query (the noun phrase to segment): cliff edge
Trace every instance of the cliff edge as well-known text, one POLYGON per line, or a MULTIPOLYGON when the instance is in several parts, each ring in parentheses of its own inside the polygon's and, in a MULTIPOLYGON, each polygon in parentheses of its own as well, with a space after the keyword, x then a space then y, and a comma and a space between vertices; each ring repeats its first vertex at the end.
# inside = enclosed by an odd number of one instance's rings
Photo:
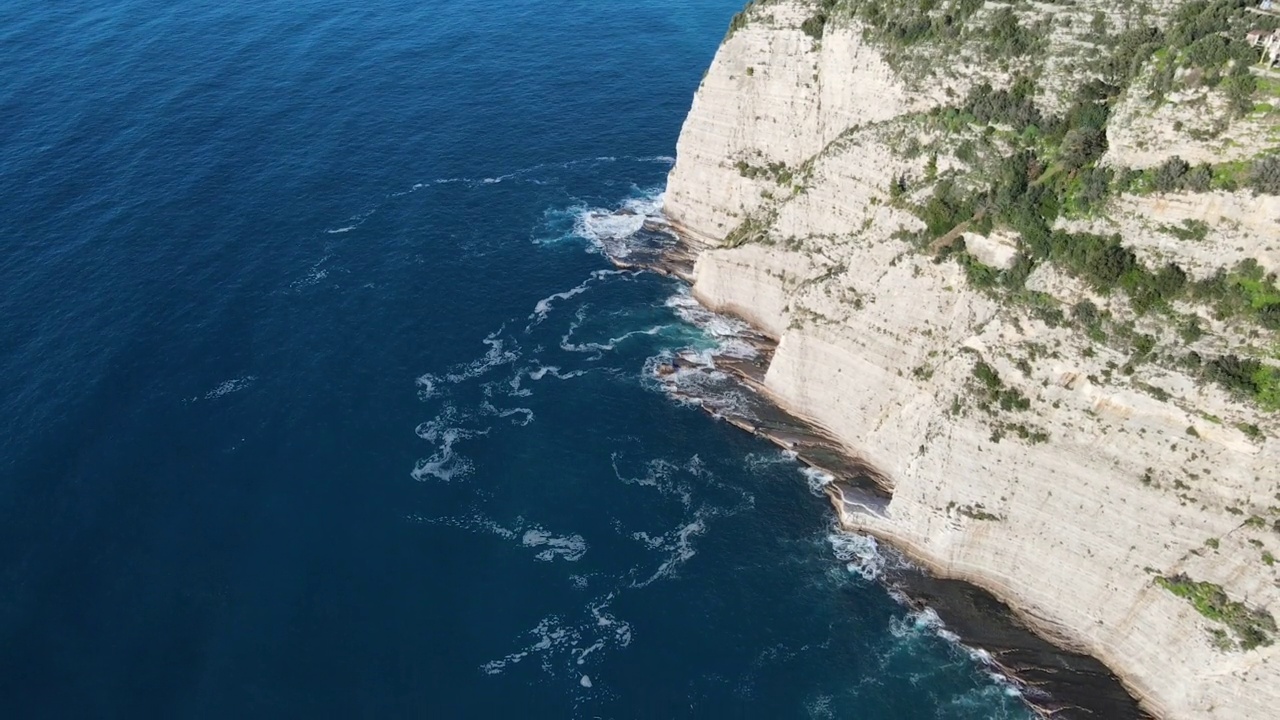
POLYGON ((827 428, 891 483, 892 500, 883 516, 841 506, 842 524, 889 541, 932 570, 982 586, 1008 602, 1038 631, 1062 646, 1093 654, 1115 671, 1149 711, 1167 720, 1275 718, 1280 702, 1280 662, 1275 615, 1280 609, 1280 298, 1275 275, 1280 258, 1280 87, 1259 44, 1280 20, 1240 2, 983 3, 979 0, 757 0, 737 16, 699 89, 680 138, 666 196, 666 213, 680 232, 705 247, 696 262, 694 292, 707 306, 742 316, 780 341, 764 384, 782 406, 827 428))

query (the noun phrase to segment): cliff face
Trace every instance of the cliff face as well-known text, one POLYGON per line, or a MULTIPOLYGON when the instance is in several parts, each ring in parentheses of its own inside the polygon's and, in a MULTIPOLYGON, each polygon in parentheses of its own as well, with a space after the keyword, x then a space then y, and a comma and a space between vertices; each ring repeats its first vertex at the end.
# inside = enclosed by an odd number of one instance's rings
POLYGON ((763 194, 778 191, 778 166, 797 167, 849 128, 860 122, 889 119, 916 103, 873 51, 856 41, 856 30, 832 27, 832 39, 821 53, 813 51, 813 39, 797 29, 813 10, 806 4, 779 3, 761 8, 751 25, 729 38, 735 52, 718 52, 697 94, 676 148, 679 161, 668 182, 667 202, 678 211, 668 215, 693 238, 714 242, 725 236, 762 205, 763 194))
MULTIPOLYGON (((883 537, 942 574, 971 581, 1003 597, 1049 638, 1107 662, 1154 714, 1169 719, 1274 717, 1280 704, 1280 646, 1272 644, 1280 601, 1280 470, 1277 418, 1263 395, 1253 398, 1205 378, 1210 359, 1242 355, 1257 380, 1275 366, 1275 332, 1245 316, 1216 311, 1192 293, 1170 294, 1157 311, 1140 305, 1140 295, 1099 286, 1056 250, 1034 263, 1026 232, 1001 221, 994 205, 963 213, 954 228, 926 220, 939 183, 981 189, 993 164, 1017 151, 1021 136, 932 109, 956 105, 982 79, 1007 86, 1016 72, 983 73, 964 63, 973 41, 940 47, 957 60, 944 73, 914 75, 864 20, 838 3, 782 0, 753 4, 735 22, 694 100, 669 181, 665 212, 686 235, 709 245, 696 263, 695 295, 708 306, 744 317, 780 340, 765 383, 780 404, 826 427, 892 482, 893 499, 883 517, 844 505, 841 520, 850 529, 883 537)), ((1257 275, 1280 266, 1280 203, 1242 189, 1184 188, 1158 192, 1113 180, 1110 194, 1089 212, 1060 212, 1050 221, 1057 232, 1120 233, 1120 242, 1145 266, 1178 265, 1190 283, 1244 266, 1257 275)), ((1073 173, 1120 165, 1156 165, 1202 141, 1143 135, 1134 98, 1123 94, 1111 100, 1110 148, 1073 173)), ((1071 11, 1096 24, 1096 10, 1083 3, 1072 8, 1030 6, 1022 23, 1049 22, 1036 71, 1043 87, 1069 87, 1087 80, 1087 62, 1067 63, 1054 49, 1072 40, 1058 15, 1071 11)), ((1044 162, 1032 187, 1062 178, 1044 162)), ((1239 160, 1260 148, 1228 143, 1239 160)))

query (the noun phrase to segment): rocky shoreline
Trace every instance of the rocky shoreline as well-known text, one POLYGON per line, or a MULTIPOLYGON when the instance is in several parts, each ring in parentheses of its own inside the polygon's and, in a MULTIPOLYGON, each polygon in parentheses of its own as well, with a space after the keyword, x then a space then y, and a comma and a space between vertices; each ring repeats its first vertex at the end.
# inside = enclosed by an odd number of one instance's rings
MULTIPOLYGON (((1022 691, 1027 704, 1043 716, 1052 718, 1135 720, 1150 718, 1116 675, 1094 657, 1057 647, 1030 629, 1018 613, 989 592, 973 584, 932 574, 917 562, 893 563, 877 578, 915 610, 932 610, 964 646, 979 649, 995 670, 1012 680, 1022 691)), ((756 352, 750 359, 724 354, 714 355, 708 372, 719 371, 733 378, 748 399, 745 407, 730 409, 707 403, 690 393, 682 393, 708 413, 795 454, 798 461, 833 478, 824 488, 845 531, 861 533, 844 521, 849 512, 883 516, 892 495, 889 481, 872 465, 849 453, 835 437, 817 424, 786 411, 770 396, 763 379, 778 343, 755 327, 741 336, 756 352)), ((612 263, 620 269, 647 271, 693 284, 693 269, 701 247, 669 226, 649 222, 643 231, 647 244, 627 246, 625 254, 605 252, 612 263)))

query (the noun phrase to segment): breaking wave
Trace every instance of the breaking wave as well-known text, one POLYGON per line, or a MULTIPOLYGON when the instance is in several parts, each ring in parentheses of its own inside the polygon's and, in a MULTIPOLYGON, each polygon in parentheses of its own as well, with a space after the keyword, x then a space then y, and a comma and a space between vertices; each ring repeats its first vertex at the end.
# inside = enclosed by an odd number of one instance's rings
POLYGON ((686 286, 681 286, 679 290, 665 301, 665 305, 670 308, 685 322, 699 329, 706 336, 708 348, 718 355, 745 359, 756 357, 758 352, 745 337, 751 329, 750 325, 740 320, 707 310, 693 297, 690 289, 686 286))
POLYGON ((811 493, 817 496, 826 496, 825 488, 835 480, 831 474, 813 467, 805 466, 800 469, 801 474, 805 477, 807 485, 811 493))
POLYGON ((847 570, 869 580, 875 580, 881 577, 888 561, 875 539, 871 536, 845 532, 832 532, 826 537, 836 558, 845 564, 847 570))
POLYGON ((645 232, 647 228, 659 232, 668 226, 663 211, 665 193, 659 188, 638 191, 637 196, 625 200, 618 206, 612 209, 580 203, 557 209, 548 210, 544 216, 541 229, 534 234, 533 242, 544 245, 560 243, 570 239, 586 240, 594 251, 619 259, 628 258, 637 248, 648 247, 655 239, 653 233, 645 232))

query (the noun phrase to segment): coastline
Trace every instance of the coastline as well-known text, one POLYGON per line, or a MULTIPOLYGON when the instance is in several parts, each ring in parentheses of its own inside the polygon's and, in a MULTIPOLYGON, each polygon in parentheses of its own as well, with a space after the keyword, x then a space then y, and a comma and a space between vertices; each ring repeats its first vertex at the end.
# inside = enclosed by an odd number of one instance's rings
MULTIPOLYGON (((799 462, 832 478, 822 489, 828 496, 840 530, 884 542, 909 561, 888 567, 877 579, 915 611, 932 610, 961 645, 978 650, 992 668, 1015 683, 1027 705, 1043 717, 1078 719, 1096 718, 1148 720, 1154 716, 1144 710, 1131 685, 1100 659, 1076 650, 1068 638, 1002 599, 998 591, 985 587, 981 578, 955 573, 904 538, 887 531, 885 511, 893 493, 887 477, 814 420, 791 408, 765 386, 764 378, 778 341, 743 314, 720 309, 712 311, 743 321, 751 328, 745 339, 758 353, 751 359, 715 355, 712 367, 729 375, 751 397, 750 413, 739 413, 697 402, 709 414, 795 454, 799 462), (884 526, 858 521, 859 517, 885 520, 884 526)), ((624 257, 606 251, 606 257, 619 269, 642 270, 677 279, 694 288, 694 266, 701 251, 710 247, 673 223, 646 225, 647 234, 663 239, 650 248, 631 249, 624 257)), ((692 294, 704 309, 711 310, 695 290, 692 294)))

